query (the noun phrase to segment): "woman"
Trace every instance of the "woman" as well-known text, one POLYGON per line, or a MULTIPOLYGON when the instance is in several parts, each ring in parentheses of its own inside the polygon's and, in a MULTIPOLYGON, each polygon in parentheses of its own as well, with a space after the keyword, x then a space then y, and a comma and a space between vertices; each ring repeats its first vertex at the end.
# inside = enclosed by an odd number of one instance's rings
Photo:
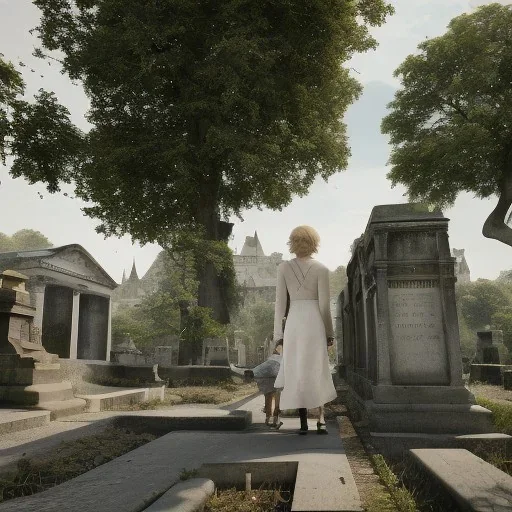
POLYGON ((288 243, 291 252, 297 256, 293 259, 282 263, 278 266, 274 326, 274 340, 284 339, 283 358, 275 384, 276 389, 283 388, 280 403, 281 409, 299 409, 301 426, 298 433, 303 435, 308 433, 307 409, 319 407, 319 418, 317 424, 317 434, 327 434, 324 416, 324 404, 337 397, 329 366, 327 347, 334 342, 333 328, 330 310, 329 271, 324 265, 313 259, 312 254, 317 252, 320 238, 317 232, 309 226, 299 226, 292 231, 288 243), (289 293, 290 305, 283 336, 282 320, 285 315, 288 295, 289 293))

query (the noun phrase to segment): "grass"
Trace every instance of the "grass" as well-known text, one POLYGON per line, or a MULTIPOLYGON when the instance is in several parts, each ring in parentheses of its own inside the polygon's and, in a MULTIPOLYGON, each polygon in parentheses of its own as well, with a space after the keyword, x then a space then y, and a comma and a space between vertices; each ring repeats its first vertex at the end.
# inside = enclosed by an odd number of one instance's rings
POLYGON ((196 477, 198 473, 197 469, 188 470, 185 468, 183 468, 179 475, 180 481, 185 481, 196 477))
POLYGON ((290 491, 274 490, 254 490, 249 492, 239 491, 234 489, 220 490, 215 492, 205 505, 204 512, 287 512, 291 510, 292 497, 290 491))
POLYGON ((417 512, 418 510, 415 499, 408 489, 403 485, 395 474, 387 464, 383 456, 379 454, 375 455, 371 455, 370 458, 374 467, 382 482, 387 488, 396 507, 399 512, 417 512))
POLYGON ((38 493, 76 477, 92 469, 141 446, 155 439, 156 436, 146 433, 138 434, 125 430, 110 428, 96 435, 72 441, 64 442, 52 453, 32 458, 23 458, 18 461, 17 470, 11 474, 0 476, 0 502, 14 498, 38 493))
POLYGON ((165 389, 165 397, 163 401, 157 399, 149 401, 137 403, 125 406, 123 409, 128 410, 143 410, 165 408, 178 404, 207 404, 218 405, 240 400, 249 396, 257 391, 256 385, 252 383, 234 383, 229 381, 207 385, 190 385, 174 387, 165 389))
POLYGON ((509 404, 489 399, 481 396, 476 396, 477 403, 483 407, 489 409, 493 414, 493 422, 497 431, 510 435, 512 435, 512 403, 509 404))
POLYGON ((244 384, 222 383, 221 384, 210 386, 190 386, 170 388, 166 389, 166 395, 176 395, 182 398, 182 403, 217 404, 221 404, 242 399, 258 391, 255 384, 244 384))

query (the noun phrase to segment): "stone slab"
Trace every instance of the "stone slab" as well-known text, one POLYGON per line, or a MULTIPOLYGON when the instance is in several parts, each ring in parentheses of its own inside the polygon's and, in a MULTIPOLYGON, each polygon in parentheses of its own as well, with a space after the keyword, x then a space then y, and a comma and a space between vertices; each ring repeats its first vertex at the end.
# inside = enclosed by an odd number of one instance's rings
POLYGON ((119 415, 113 419, 113 426, 117 428, 124 428, 129 429, 135 432, 150 432, 157 435, 162 435, 172 431, 193 430, 228 431, 234 431, 243 430, 249 427, 252 422, 252 415, 250 411, 225 411, 214 409, 205 410, 199 409, 176 409, 163 414, 158 411, 140 411, 145 414, 119 415))
POLYGON ((0 409, 0 435, 3 435, 18 431, 30 429, 42 426, 48 424, 50 421, 50 411, 40 411, 18 410, 14 409, 4 410, 0 409))
POLYGON ((369 413, 370 429, 374 432, 392 432, 438 434, 471 434, 492 432, 494 429, 492 421, 492 412, 478 405, 448 404, 407 404, 375 403, 369 400, 366 404, 369 413))
POLYGON ((122 406, 130 405, 148 400, 148 390, 145 388, 135 388, 133 389, 123 390, 100 394, 89 395, 85 394, 77 394, 76 396, 86 401, 88 412, 98 412, 106 410, 114 410, 122 406))
POLYGON ((350 468, 340 460, 336 461, 324 457, 320 459, 310 456, 304 456, 299 462, 293 498, 292 512, 324 511, 329 512, 339 511, 354 512, 362 512, 360 498, 350 468))
MULTIPOLYGON (((318 485, 327 482, 329 486, 318 492, 318 496, 336 495, 340 501, 349 500, 351 504, 359 498, 350 468, 339 437, 335 435, 320 436, 313 434, 306 436, 296 436, 296 421, 289 420, 291 428, 283 426, 279 432, 268 431, 219 433, 211 432, 173 432, 92 470, 74 479, 36 495, 13 500, 0 504, 0 512, 51 512, 63 509, 69 512, 138 512, 147 507, 179 480, 181 471, 197 469, 204 463, 219 463, 293 461, 317 464, 323 478, 318 480, 318 485), (334 487, 335 477, 339 479, 334 487)), ((326 510, 319 501, 317 507, 310 510, 326 510)), ((333 510, 346 510, 341 507, 333 510)))
POLYGON ((418 464, 447 491, 464 511, 485 512, 506 512, 512 510, 512 477, 464 449, 414 449, 409 452, 417 464, 418 464))
POLYGON ((215 485, 212 480, 201 478, 196 478, 179 483, 172 487, 160 498, 150 506, 143 511, 145 512, 195 512, 203 510, 204 505, 215 490, 215 485))

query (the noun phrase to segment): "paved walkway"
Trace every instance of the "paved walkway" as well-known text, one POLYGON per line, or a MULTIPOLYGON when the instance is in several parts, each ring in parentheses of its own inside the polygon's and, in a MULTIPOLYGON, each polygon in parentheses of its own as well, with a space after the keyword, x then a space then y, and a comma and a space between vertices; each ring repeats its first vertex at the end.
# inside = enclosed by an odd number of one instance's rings
MULTIPOLYGON (((307 471, 306 481, 307 485, 302 494, 306 501, 300 510, 360 510, 359 496, 335 423, 328 425, 331 435, 321 436, 315 434, 315 419, 310 420, 310 433, 306 437, 295 434, 299 424, 298 418, 282 418, 283 424, 279 432, 271 431, 264 425, 263 396, 258 396, 242 403, 217 408, 217 414, 227 414, 234 409, 251 411, 253 415, 253 426, 241 432, 172 432, 63 484, 36 495, 8 501, 0 505, 0 512, 49 512, 60 510, 71 512, 133 512, 142 510, 178 481, 181 471, 196 469, 205 463, 268 462, 298 461, 307 471), (338 506, 343 502, 345 509, 338 506)), ((0 459, 11 458, 11 463, 23 450, 29 455, 49 448, 62 440, 87 435, 95 429, 105 428, 118 412, 83 415, 52 423, 53 433, 44 427, 22 433, 33 440, 18 437, 18 445, 12 433, 0 440, 0 459)), ((181 416, 187 413, 183 406, 164 412, 181 416)), ((146 415, 156 411, 142 411, 129 414, 146 415)), ((212 414, 212 408, 203 408, 203 414, 212 414)))

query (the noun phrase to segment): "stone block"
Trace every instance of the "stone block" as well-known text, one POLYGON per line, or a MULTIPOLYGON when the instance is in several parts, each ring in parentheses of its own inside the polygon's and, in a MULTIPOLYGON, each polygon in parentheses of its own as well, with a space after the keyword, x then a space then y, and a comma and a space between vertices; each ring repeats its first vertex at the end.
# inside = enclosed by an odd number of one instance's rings
POLYGON ((410 451, 412 459, 425 474, 430 479, 442 487, 445 491, 457 504, 461 510, 478 512, 491 511, 503 511, 512 510, 512 477, 464 449, 419 449, 410 451))
POLYGON ((483 364, 500 364, 500 355, 498 346, 491 346, 489 347, 484 347, 482 350, 483 364))
POLYGON ((503 383, 504 389, 508 390, 512 390, 512 370, 505 370, 502 375, 503 377, 503 383))
POLYGON ((481 382, 494 385, 502 385, 502 371, 503 365, 495 364, 473 364, 471 365, 469 382, 481 382))
POLYGON ((144 512, 195 512, 202 511, 207 501, 213 494, 215 490, 215 486, 212 480, 201 478, 195 478, 177 484, 172 487, 154 503, 144 510, 144 512))
POLYGON ((451 404, 386 404, 366 403, 365 406, 368 411, 368 416, 371 432, 380 432, 418 433, 433 434, 462 434, 485 433, 493 431, 492 414, 489 410, 477 405, 451 404))

